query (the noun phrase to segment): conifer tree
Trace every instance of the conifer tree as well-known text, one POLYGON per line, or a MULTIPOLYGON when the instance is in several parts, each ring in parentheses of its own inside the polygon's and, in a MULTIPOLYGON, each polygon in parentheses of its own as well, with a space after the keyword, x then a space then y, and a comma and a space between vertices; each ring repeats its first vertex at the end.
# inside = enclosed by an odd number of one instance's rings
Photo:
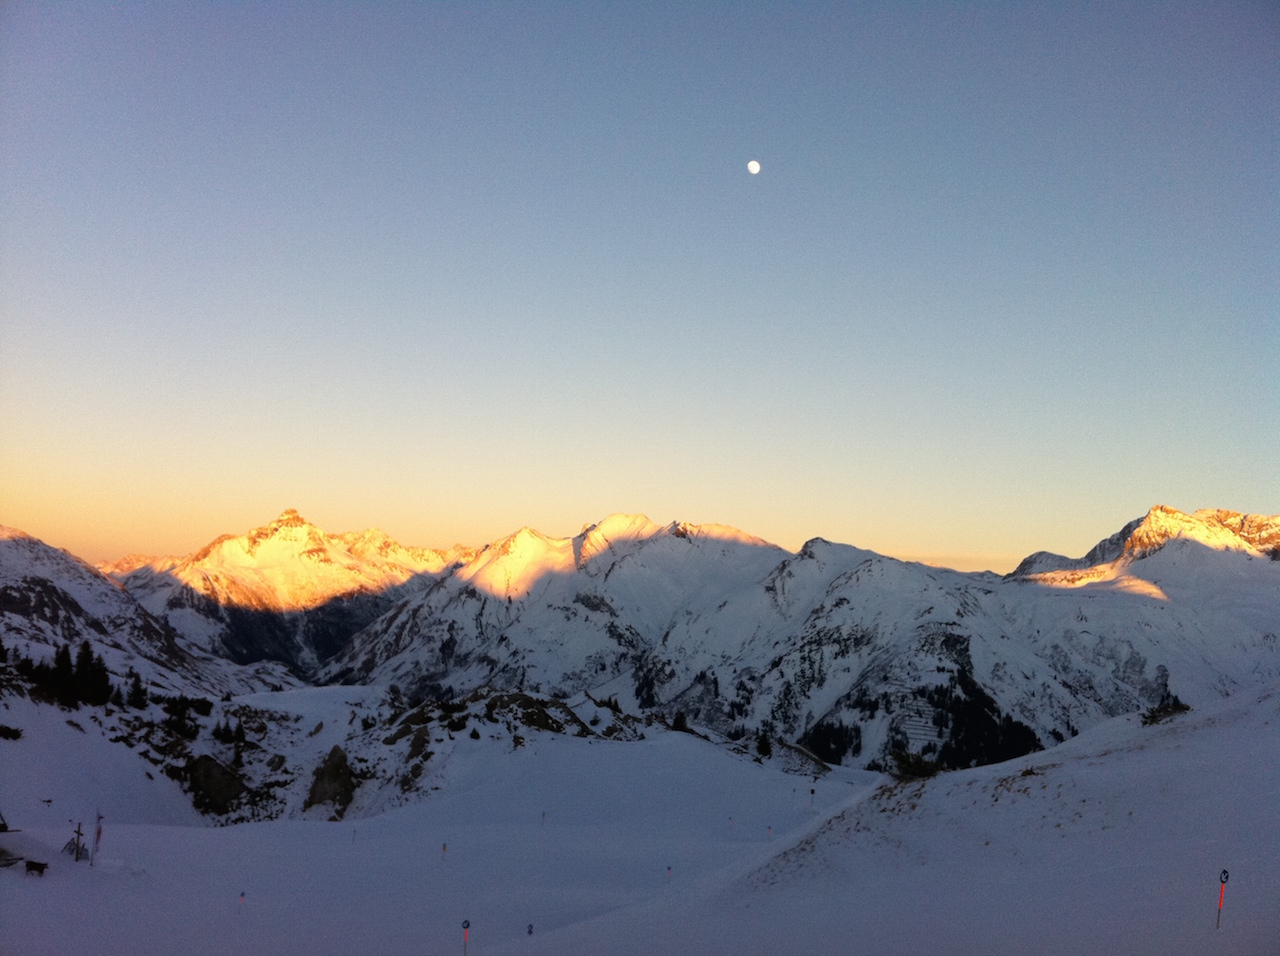
POLYGON ((126 703, 132 709, 144 709, 147 705, 147 695, 139 674, 130 667, 127 677, 130 681, 126 703))
POLYGON ((86 700, 90 695, 90 688, 92 680, 93 660, 93 651, 91 643, 86 639, 80 645, 75 656, 74 671, 74 691, 78 700, 86 700))
POLYGON ((58 703, 71 708, 76 707, 75 680, 69 645, 63 644, 55 651, 53 669, 49 681, 49 688, 58 703))
POLYGON ((772 745, 768 734, 761 730, 758 734, 756 740, 756 745, 757 753, 762 757, 770 757, 772 753, 772 745))

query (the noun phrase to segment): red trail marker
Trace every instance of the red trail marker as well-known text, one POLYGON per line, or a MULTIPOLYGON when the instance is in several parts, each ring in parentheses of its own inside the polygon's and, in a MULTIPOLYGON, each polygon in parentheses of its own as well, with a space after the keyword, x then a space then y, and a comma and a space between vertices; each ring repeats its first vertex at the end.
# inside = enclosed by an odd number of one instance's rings
POLYGON ((1217 918, 1217 929, 1220 929, 1221 921, 1221 914, 1225 893, 1225 886, 1228 880, 1228 871, 1224 869, 1220 875, 1220 894, 1217 918))

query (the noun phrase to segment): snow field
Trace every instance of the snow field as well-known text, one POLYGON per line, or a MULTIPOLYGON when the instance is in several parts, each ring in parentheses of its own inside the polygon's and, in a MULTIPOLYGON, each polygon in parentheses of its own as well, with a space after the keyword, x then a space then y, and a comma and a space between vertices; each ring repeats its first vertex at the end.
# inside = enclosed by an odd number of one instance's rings
MULTIPOLYGON (((44 707, 22 741, 0 741, 0 806, 22 833, 0 837, 1 845, 52 864, 44 878, 27 877, 19 866, 0 871, 0 951, 9 954, 118 953, 403 954, 460 952, 462 919, 471 920, 469 954, 824 953, 1269 953, 1280 940, 1280 694, 1252 692, 1144 728, 1137 717, 1119 717, 1043 754, 912 783, 840 770, 815 782, 726 752, 690 735, 655 731, 644 741, 614 742, 532 733, 521 749, 487 737, 454 748, 433 792, 416 804, 341 823, 283 821, 214 829, 181 817, 183 797, 168 780, 138 782, 140 758, 66 726, 67 713, 44 707), (108 806, 102 851, 93 869, 57 852, 70 833, 61 818, 84 806, 87 832, 97 800, 108 806), (1221 930, 1214 928, 1220 870, 1230 870, 1221 930), (56 821, 26 826, 33 810, 54 814, 56 821), (127 806, 135 807, 134 823, 112 819, 127 806), (37 797, 57 792, 50 810, 37 797)), ((274 694, 310 722, 348 707, 341 688, 274 694)))
MULTIPOLYGON (((0 874, 7 886, 0 904, 0 949, 7 953, 346 953, 361 949, 383 953, 445 952, 455 947, 463 918, 472 920, 471 953, 494 951, 497 944, 528 944, 527 924, 535 924, 535 945, 558 929, 656 900, 680 898, 733 862, 759 865, 789 836, 823 819, 855 792, 848 782, 792 777, 724 752, 688 734, 663 733, 642 742, 618 743, 537 734, 520 750, 483 738, 451 761, 445 787, 423 802, 373 818, 331 823, 293 821, 220 828, 105 824, 103 849, 93 869, 58 853, 70 830, 60 823, 10 836, 14 851, 52 863, 44 879, 24 878, 20 866, 0 874)), ((124 777, 138 759, 124 748, 109 748, 124 777)), ((333 710, 336 687, 318 691, 317 713, 333 710)), ((166 793, 150 797, 155 813, 168 813, 166 793)), ((28 756, 21 771, 40 775, 39 759, 28 756)), ((45 779, 74 791, 74 778, 45 779)), ((25 803, 6 787, 4 805, 25 803)), ((93 795, 85 791, 77 802, 90 807, 93 795)))

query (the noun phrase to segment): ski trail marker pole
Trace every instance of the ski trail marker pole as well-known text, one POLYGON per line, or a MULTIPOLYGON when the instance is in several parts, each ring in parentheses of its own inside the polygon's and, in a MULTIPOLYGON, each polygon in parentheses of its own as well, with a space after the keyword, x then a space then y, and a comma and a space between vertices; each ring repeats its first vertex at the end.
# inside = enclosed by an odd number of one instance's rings
POLYGON ((1220 894, 1217 918, 1217 929, 1220 929, 1221 921, 1221 915, 1225 893, 1225 887, 1229 876, 1228 871, 1224 869, 1220 875, 1220 894))
POLYGON ((464 930, 464 941, 463 954, 466 956, 470 923, 469 920, 465 920, 461 923, 464 930))

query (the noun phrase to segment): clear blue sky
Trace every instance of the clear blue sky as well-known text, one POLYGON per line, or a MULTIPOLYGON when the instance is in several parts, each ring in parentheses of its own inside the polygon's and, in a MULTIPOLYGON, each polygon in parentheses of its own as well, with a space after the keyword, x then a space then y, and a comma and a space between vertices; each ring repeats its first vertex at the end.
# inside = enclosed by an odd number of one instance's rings
POLYGON ((0 16, 0 520, 95 560, 134 551, 183 553, 294 508, 331 531, 378 525, 409 545, 480 544, 526 524, 559 536, 615 511, 734 525, 793 549, 815 534, 900 556, 1002 570, 1041 547, 1076 555, 1154 504, 1280 512, 1280 6, 1242 3, 442 3, 5 3, 0 16))

